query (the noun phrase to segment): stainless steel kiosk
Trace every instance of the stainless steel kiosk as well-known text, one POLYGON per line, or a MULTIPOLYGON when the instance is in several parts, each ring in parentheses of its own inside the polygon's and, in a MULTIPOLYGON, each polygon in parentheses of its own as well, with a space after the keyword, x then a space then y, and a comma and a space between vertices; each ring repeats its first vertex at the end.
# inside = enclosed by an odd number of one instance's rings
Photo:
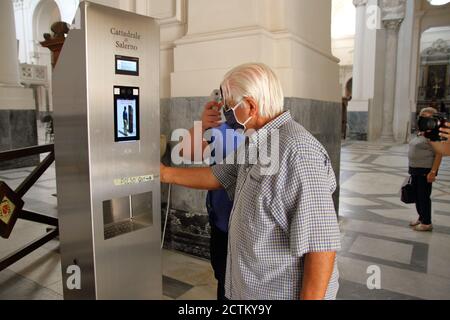
POLYGON ((151 18, 83 1, 80 5, 75 23, 77 27, 69 33, 55 70, 53 79, 57 189, 64 295, 64 299, 162 299, 161 253, 160 246, 161 226, 159 163, 160 159, 159 88, 159 58, 160 52, 159 25, 151 18))

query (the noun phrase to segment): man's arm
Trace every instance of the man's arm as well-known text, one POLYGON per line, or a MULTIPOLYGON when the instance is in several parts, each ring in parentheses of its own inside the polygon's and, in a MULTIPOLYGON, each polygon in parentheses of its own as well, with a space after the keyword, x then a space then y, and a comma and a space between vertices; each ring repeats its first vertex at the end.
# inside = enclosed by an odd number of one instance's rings
POLYGON ((164 183, 173 184, 190 188, 194 189, 205 190, 218 190, 223 188, 220 183, 214 175, 210 167, 206 168, 177 168, 167 167, 161 164, 160 166, 161 182, 164 183))
MULTIPOLYGON (((306 300, 319 300, 324 299, 331 281, 335 265, 336 252, 340 250, 340 231, 332 195, 335 188, 336 183, 329 157, 325 154, 317 153, 306 146, 300 145, 294 150, 290 163, 290 173, 286 179, 285 189, 289 186, 297 190, 292 200, 294 205, 290 210, 292 216, 290 224, 290 246, 291 254, 296 257, 304 257, 303 280, 301 284, 301 291, 298 298, 306 300)), ((334 291, 329 295, 335 295, 334 291)))
POLYGON ((300 296, 300 300, 323 300, 326 294, 327 290, 334 268, 336 252, 322 252, 318 253, 309 253, 305 255, 305 262, 302 288, 300 296))

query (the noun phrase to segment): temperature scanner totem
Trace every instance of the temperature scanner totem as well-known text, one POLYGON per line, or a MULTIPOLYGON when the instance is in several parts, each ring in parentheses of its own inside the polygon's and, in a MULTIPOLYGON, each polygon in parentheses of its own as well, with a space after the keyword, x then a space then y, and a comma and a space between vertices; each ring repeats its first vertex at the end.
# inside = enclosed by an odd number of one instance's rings
POLYGON ((69 33, 55 69, 53 82, 54 102, 57 192, 64 294, 64 299, 162 299, 160 178, 159 61, 160 52, 159 27, 154 19, 84 1, 79 8, 73 29, 69 33))

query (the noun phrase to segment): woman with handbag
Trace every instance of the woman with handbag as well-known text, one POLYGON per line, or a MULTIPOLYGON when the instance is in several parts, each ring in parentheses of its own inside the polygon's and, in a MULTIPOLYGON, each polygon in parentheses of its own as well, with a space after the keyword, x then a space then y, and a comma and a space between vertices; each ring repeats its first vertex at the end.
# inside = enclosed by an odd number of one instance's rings
MULTIPOLYGON (((435 152, 427 138, 425 137, 423 132, 419 132, 417 136, 410 142, 409 149, 409 173, 411 176, 411 183, 414 191, 416 207, 419 218, 410 223, 410 226, 414 228, 415 231, 420 231, 425 232, 433 230, 431 215, 431 203, 432 183, 435 182, 442 159, 442 155, 435 152)), ((420 113, 420 117, 431 117, 438 112, 433 108, 425 108, 420 113)))

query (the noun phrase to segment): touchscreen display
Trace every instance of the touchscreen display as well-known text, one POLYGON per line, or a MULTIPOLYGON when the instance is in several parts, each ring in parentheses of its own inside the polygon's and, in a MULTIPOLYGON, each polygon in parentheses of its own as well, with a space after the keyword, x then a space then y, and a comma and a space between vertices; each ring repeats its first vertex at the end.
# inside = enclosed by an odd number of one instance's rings
POLYGON ((115 142, 128 141, 136 141, 140 139, 139 132, 140 127, 139 124, 139 88, 120 87, 116 87, 117 94, 115 94, 114 116, 115 124, 114 126, 115 130, 115 142))
POLYGON ((126 138, 137 138, 137 134, 136 105, 136 100, 129 100, 117 99, 117 119, 119 119, 118 124, 117 132, 117 136, 119 139, 126 138))

